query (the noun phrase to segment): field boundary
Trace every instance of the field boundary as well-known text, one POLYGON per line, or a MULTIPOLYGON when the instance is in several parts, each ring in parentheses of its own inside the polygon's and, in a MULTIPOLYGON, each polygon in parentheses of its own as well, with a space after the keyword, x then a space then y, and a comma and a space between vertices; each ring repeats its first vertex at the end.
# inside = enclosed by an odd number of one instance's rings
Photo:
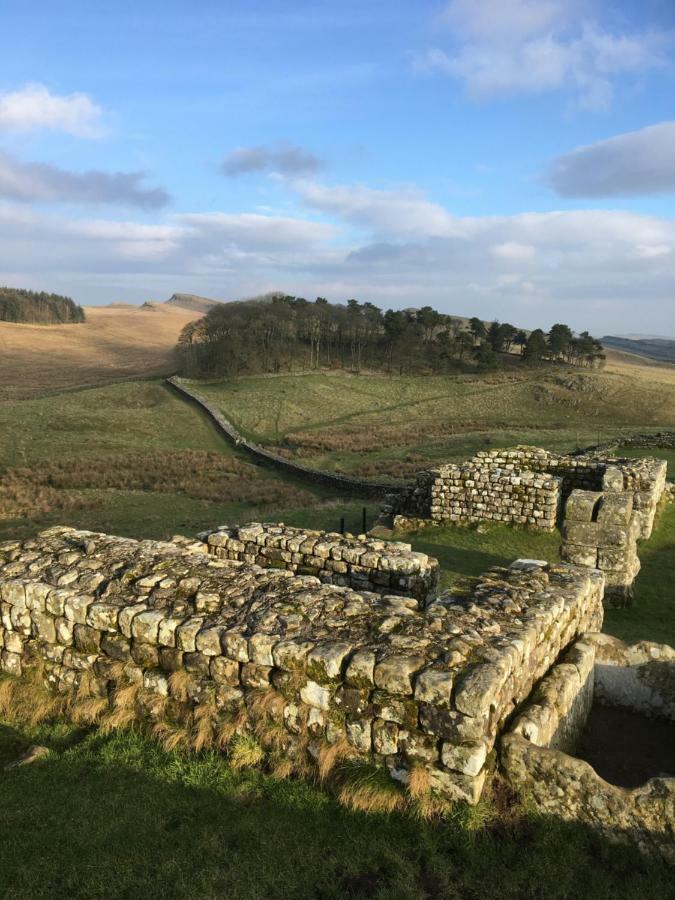
POLYGON ((218 409, 189 387, 178 376, 172 376, 166 379, 166 383, 178 393, 200 407, 215 424, 218 431, 235 447, 244 450, 264 464, 271 466, 312 482, 338 488, 366 496, 378 497, 403 490, 406 485, 393 483, 379 483, 342 474, 315 469, 282 457, 247 439, 218 409))

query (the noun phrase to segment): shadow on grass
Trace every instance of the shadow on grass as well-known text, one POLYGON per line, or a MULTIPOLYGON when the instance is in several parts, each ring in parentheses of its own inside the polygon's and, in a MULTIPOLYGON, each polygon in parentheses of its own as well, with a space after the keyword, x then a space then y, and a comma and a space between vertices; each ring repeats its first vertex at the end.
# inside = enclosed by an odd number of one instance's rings
MULTIPOLYGON (((517 825, 494 825, 479 831, 468 831, 465 810, 446 823, 419 823, 404 815, 367 815, 348 811, 309 783, 276 781, 258 772, 234 773, 218 755, 185 756, 164 753, 153 744, 129 732, 106 737, 94 733, 59 756, 0 775, 0 895, 15 898, 200 898, 204 897, 251 898, 494 898, 641 897, 666 896, 670 874, 628 848, 617 848, 585 830, 548 819, 526 820, 517 825)), ((19 741, 21 734, 4 732, 0 740, 19 741)))

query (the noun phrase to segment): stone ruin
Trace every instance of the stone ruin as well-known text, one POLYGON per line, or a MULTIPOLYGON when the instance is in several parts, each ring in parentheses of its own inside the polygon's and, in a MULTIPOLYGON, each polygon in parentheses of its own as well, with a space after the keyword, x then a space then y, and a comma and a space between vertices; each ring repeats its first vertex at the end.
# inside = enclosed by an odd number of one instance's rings
POLYGON ((445 523, 464 525, 492 522, 513 524, 553 533, 560 524, 563 537, 562 558, 567 561, 600 569, 606 574, 606 596, 608 603, 623 605, 631 600, 633 583, 639 571, 637 540, 650 538, 658 504, 666 489, 667 463, 653 458, 636 459, 604 456, 592 453, 560 455, 535 447, 521 446, 516 448, 482 451, 466 463, 446 465, 418 473, 415 483, 400 493, 389 495, 383 511, 382 521, 390 520, 395 528, 404 530, 445 523))
POLYGON ((414 597, 423 601, 437 593, 440 568, 437 560, 423 553, 413 552, 409 543, 369 539, 363 535, 357 538, 339 533, 329 533, 269 524, 252 523, 247 525, 223 527, 198 535, 207 544, 210 552, 220 558, 235 560, 268 568, 281 568, 297 574, 317 576, 322 583, 352 587, 356 590, 375 591, 414 597))
POLYGON ((500 743, 500 761, 503 774, 516 790, 530 796, 540 811, 593 827, 610 839, 634 843, 645 852, 675 866, 675 768, 651 778, 637 787, 625 788, 606 782, 588 762, 574 755, 593 703, 635 713, 644 718, 656 718, 675 724, 675 648, 644 641, 629 645, 606 634, 588 634, 575 642, 545 676, 503 734, 500 743))
POLYGON ((0 543, 0 670, 16 677, 38 668, 46 684, 59 695, 74 696, 83 687, 111 711, 122 686, 136 690, 134 714, 147 721, 178 727, 208 713, 213 730, 223 725, 241 735, 260 734, 261 707, 276 730, 275 749, 291 761, 340 748, 341 755, 381 766, 405 786, 413 769, 424 769, 432 792, 447 801, 478 802, 486 782, 497 771, 542 810, 594 826, 613 838, 626 838, 675 865, 675 779, 663 776, 630 791, 604 782, 589 764, 571 755, 594 701, 675 721, 675 649, 643 642, 629 647, 601 633, 605 589, 627 592, 638 569, 637 540, 649 536, 665 480, 665 463, 588 456, 560 457, 530 447, 480 454, 466 466, 450 466, 423 473, 398 502, 400 509, 439 521, 507 521, 548 529, 563 520, 562 564, 520 560, 506 568, 494 567, 470 585, 438 594, 438 562, 403 543, 257 523, 203 532, 197 540, 139 541, 57 526, 30 540, 0 543))
POLYGON ((319 579, 214 556, 203 542, 168 543, 121 538, 56 527, 29 541, 0 544, 1 664, 5 671, 18 676, 36 655, 42 661, 47 681, 55 691, 73 691, 86 672, 99 698, 112 697, 117 678, 143 687, 147 714, 152 716, 152 698, 166 698, 171 718, 181 720, 202 704, 214 703, 220 717, 244 714, 240 727, 247 728, 261 690, 279 696, 278 719, 285 729, 284 752, 307 739, 310 752, 342 740, 356 757, 379 760, 396 779, 405 782, 413 764, 427 769, 433 790, 447 799, 477 802, 491 766, 496 739, 508 718, 573 639, 602 625, 602 576, 598 571, 566 565, 524 564, 488 572, 466 596, 447 595, 423 604, 415 599, 324 584, 319 579), (173 692, 171 674, 180 669, 188 676, 188 695, 173 692))

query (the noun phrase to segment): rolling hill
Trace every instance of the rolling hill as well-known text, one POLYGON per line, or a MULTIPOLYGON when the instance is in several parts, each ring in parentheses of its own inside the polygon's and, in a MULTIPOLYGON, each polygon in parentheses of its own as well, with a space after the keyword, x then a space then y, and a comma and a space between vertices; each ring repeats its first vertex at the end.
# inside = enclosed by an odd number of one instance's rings
POLYGON ((201 313, 174 305, 160 304, 146 304, 141 307, 118 304, 105 307, 85 307, 85 322, 78 325, 37 325, 0 322, 0 400, 33 397, 58 391, 105 384, 132 377, 166 373, 172 369, 174 348, 181 330, 186 323, 198 317, 201 313))
POLYGON ((675 363, 675 340, 664 338, 648 338, 634 339, 616 336, 604 336, 601 340, 602 346, 613 348, 641 356, 646 358, 664 362, 675 363))

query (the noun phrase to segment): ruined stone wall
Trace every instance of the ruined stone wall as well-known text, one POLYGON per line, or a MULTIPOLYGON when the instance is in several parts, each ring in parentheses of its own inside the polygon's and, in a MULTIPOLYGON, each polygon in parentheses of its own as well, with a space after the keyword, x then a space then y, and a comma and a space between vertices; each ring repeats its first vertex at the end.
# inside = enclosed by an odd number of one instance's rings
POLYGON ((561 558, 566 562, 598 568, 604 572, 606 585, 605 594, 606 602, 620 606, 628 604, 631 600, 633 583, 640 569, 640 563, 637 551, 637 541, 641 531, 641 522, 634 510, 634 494, 628 491, 602 492, 575 490, 568 498, 562 530, 561 558))
POLYGON ((418 473, 416 483, 395 504, 395 510, 400 515, 429 521, 433 523, 451 522, 465 524, 487 521, 524 525, 547 531, 555 530, 562 485, 559 478, 516 469, 511 465, 500 467, 495 464, 475 460, 464 464, 451 464, 418 473))
POLYGON ((199 406, 209 417, 223 436, 236 447, 246 452, 258 461, 311 483, 320 484, 366 496, 382 497, 388 492, 395 492, 403 487, 392 483, 384 484, 337 473, 315 469, 278 455, 251 441, 242 434, 238 430, 222 413, 214 404, 210 403, 181 378, 174 376, 167 379, 167 384, 183 396, 199 406))
POLYGON ((251 523, 243 526, 224 527, 198 535, 206 543, 210 552, 218 557, 273 568, 283 568, 296 574, 317 576, 322 583, 351 587, 355 589, 408 596, 424 601, 435 593, 438 586, 439 568, 438 561, 422 553, 412 551, 410 543, 389 542, 297 528, 282 525, 251 523))
POLYGON ((612 785, 599 776, 590 764, 572 755, 592 701, 625 708, 647 715, 660 715, 674 721, 675 649, 647 642, 631 646, 603 634, 587 634, 551 669, 500 739, 499 753, 502 770, 513 787, 528 796, 542 812, 581 822, 598 830, 611 840, 635 843, 642 850, 675 866, 675 778, 655 777, 633 790, 612 785))
POLYGON ((262 708, 275 726, 274 752, 291 761, 307 751, 314 756, 340 741, 358 758, 378 761, 403 783, 414 763, 427 769, 433 789, 447 798, 477 801, 486 777, 496 737, 508 717, 576 636, 601 627, 603 579, 599 572, 562 565, 542 566, 526 563, 489 571, 469 595, 444 595, 423 609, 415 599, 363 592, 320 583, 318 579, 210 556, 204 543, 139 541, 56 527, 31 540, 0 544, 0 666, 15 676, 37 659, 44 665, 44 676, 55 691, 69 692, 87 680, 89 689, 114 711, 121 695, 120 684, 136 687, 134 711, 169 728, 198 718, 201 726, 220 728, 223 722, 264 742, 267 730, 258 730, 262 708))

